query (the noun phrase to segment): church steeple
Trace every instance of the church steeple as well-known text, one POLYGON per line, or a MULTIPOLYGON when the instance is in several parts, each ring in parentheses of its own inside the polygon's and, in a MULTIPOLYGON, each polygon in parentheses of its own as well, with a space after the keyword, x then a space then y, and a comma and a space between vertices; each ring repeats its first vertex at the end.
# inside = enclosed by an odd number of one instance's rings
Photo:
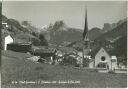
POLYGON ((88 48, 90 48, 89 44, 90 46, 89 41, 88 26, 87 15, 87 7, 85 10, 85 25, 84 26, 83 39, 86 50, 88 48))
POLYGON ((87 15, 87 8, 85 11, 85 22, 83 35, 83 39, 84 41, 87 35, 88 29, 88 28, 87 15))

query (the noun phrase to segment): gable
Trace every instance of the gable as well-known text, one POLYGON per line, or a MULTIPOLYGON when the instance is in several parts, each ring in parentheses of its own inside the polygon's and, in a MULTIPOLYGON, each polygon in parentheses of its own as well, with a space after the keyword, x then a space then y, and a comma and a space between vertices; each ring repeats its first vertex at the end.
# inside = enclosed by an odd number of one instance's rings
POLYGON ((98 55, 105 55, 109 57, 111 57, 104 48, 101 48, 97 53, 95 56, 96 57, 98 55))
POLYGON ((5 37, 5 40, 13 40, 13 38, 9 35, 5 37))
POLYGON ((12 37, 9 35, 5 37, 5 44, 12 43, 14 41, 12 37))

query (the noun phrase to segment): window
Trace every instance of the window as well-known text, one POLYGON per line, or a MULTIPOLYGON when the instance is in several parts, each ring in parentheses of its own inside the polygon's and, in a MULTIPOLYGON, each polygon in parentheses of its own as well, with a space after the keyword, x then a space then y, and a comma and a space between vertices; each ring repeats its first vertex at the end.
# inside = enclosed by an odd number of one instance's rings
POLYGON ((105 61, 106 57, 105 59, 105 56, 102 56, 101 59, 101 61, 105 61))
POLYGON ((100 63, 96 66, 99 68, 106 68, 107 66, 107 64, 105 63, 100 63))

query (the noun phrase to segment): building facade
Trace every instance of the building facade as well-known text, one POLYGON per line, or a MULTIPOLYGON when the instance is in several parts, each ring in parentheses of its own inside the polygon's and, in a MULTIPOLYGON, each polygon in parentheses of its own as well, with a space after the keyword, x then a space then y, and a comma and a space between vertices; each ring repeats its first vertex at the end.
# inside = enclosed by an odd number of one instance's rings
POLYGON ((5 37, 4 42, 4 50, 7 50, 7 45, 13 43, 14 41, 14 39, 9 35, 5 37))
POLYGON ((113 55, 111 55, 103 48, 101 48, 94 56, 94 61, 90 62, 89 65, 90 68, 102 68, 110 70, 113 70, 118 68, 117 63, 117 57, 113 55))
POLYGON ((105 68, 113 70, 113 69, 117 69, 117 60, 116 56, 113 56, 108 53, 104 48, 101 48, 95 56, 95 67, 100 68, 105 68))

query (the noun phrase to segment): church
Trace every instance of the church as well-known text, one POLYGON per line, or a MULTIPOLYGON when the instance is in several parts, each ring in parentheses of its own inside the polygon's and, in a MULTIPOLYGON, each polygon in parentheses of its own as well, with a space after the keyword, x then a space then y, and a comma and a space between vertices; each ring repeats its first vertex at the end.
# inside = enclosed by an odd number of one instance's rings
POLYGON ((90 68, 101 68, 111 70, 117 69, 118 68, 117 63, 117 57, 116 56, 109 53, 105 48, 102 47, 98 49, 90 53, 90 54, 92 58, 91 61, 92 59, 94 60, 90 62, 89 65, 90 68))

